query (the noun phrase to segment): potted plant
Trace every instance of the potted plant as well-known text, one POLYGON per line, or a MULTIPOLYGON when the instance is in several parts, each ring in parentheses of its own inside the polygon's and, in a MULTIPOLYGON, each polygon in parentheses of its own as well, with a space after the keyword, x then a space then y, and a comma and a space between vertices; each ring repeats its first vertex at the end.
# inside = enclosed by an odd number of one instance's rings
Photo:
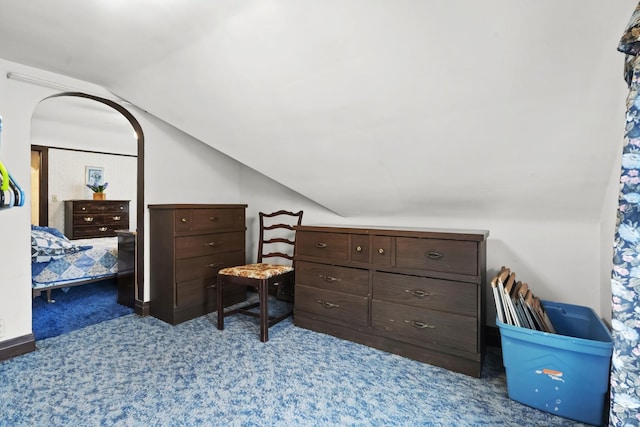
POLYGON ((93 199, 96 200, 104 200, 106 199, 106 195, 105 191, 108 186, 108 182, 103 183, 105 184, 95 185, 91 184, 87 184, 87 187, 93 191, 93 199))

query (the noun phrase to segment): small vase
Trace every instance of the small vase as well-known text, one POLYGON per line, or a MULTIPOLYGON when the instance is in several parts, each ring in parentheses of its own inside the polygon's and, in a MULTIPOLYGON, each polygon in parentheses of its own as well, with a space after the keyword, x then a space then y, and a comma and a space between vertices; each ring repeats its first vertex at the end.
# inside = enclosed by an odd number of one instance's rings
POLYGON ((93 195, 93 200, 106 200, 106 193, 102 192, 94 192, 93 195))

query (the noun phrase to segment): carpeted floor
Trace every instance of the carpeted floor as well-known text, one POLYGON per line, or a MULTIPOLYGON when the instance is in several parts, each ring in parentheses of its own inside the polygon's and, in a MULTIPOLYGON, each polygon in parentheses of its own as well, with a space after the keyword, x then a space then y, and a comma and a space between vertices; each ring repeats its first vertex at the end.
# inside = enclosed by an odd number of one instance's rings
POLYGON ((52 289, 52 298, 57 302, 48 304, 44 293, 40 296, 33 299, 32 308, 32 325, 35 339, 40 340, 64 334, 94 324, 133 313, 133 309, 117 304, 117 283, 115 278, 79 286, 62 289, 52 289))
POLYGON ((238 315, 227 318, 225 331, 216 330, 214 312, 173 327, 152 317, 140 317, 134 314, 103 322, 56 337, 37 341, 35 352, 0 363, 0 426, 370 426, 577 426, 581 424, 527 407, 509 399, 499 351, 493 347, 488 353, 481 380, 297 327, 288 319, 270 329, 270 339, 266 344, 259 341, 256 319, 238 315))

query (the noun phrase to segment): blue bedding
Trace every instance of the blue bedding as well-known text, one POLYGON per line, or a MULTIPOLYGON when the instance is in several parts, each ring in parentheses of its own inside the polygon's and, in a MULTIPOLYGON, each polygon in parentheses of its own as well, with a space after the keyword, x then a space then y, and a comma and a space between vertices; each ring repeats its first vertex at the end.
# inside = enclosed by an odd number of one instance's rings
POLYGON ((72 251, 47 262, 32 262, 32 289, 40 289, 82 281, 113 276, 117 275, 117 236, 108 238, 85 239, 69 241, 76 247, 81 249, 72 251))

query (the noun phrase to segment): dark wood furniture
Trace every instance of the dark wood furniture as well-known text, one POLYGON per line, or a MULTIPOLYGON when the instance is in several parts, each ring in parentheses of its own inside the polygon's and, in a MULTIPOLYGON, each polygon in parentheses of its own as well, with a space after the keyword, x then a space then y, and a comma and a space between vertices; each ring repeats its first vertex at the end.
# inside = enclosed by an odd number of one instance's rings
MULTIPOLYGON (((216 310, 216 277, 219 269, 226 267, 245 263, 245 212, 247 204, 164 204, 162 205, 149 205, 150 221, 150 314, 166 322, 174 325, 216 310)), ((225 291, 225 306, 246 300, 246 291, 238 288, 225 291)))
POLYGON ((444 230, 397 228, 367 228, 324 226, 296 226, 296 270, 295 325, 349 340, 476 377, 480 376, 484 351, 486 252, 487 231, 444 230))
POLYGON ((293 286, 294 280, 294 271, 293 262, 295 242, 295 235, 294 226, 299 226, 302 220, 303 210, 296 213, 289 211, 282 210, 272 213, 259 212, 259 234, 257 263, 230 267, 222 269, 218 273, 217 286, 217 329, 224 330, 224 317, 238 313, 259 318, 260 334, 261 343, 268 341, 268 328, 278 323, 293 314, 293 307, 288 311, 272 316, 269 312, 268 303, 269 287, 277 286, 278 291, 276 294, 289 300, 293 301, 293 295, 288 295, 280 290, 287 285, 293 286), (252 286, 257 292, 259 297, 258 302, 252 303, 236 308, 225 313, 223 308, 226 298, 223 293, 227 289, 239 288, 245 289, 252 286), (263 262, 267 259, 273 259, 279 264, 263 262), (259 306, 258 313, 251 310, 259 306))
POLYGON ((135 275, 136 269, 136 262, 137 234, 135 231, 121 230, 116 231, 118 239, 118 263, 117 286, 117 302, 119 304, 133 308, 135 304, 136 286, 136 279, 135 275))
POLYGON ((67 200, 64 202, 65 208, 65 228, 64 233, 70 239, 79 239, 101 237, 112 237, 116 236, 116 230, 129 228, 129 201, 119 200, 67 200))

